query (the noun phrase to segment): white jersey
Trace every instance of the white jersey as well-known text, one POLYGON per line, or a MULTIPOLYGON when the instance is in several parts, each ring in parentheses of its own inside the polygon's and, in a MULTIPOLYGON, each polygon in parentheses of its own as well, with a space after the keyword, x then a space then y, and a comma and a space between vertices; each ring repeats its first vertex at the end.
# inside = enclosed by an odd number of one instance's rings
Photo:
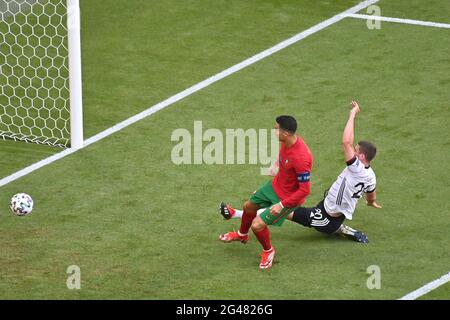
POLYGON ((376 177, 374 171, 369 167, 365 167, 356 156, 353 159, 347 162, 347 166, 338 177, 331 187, 324 201, 325 210, 329 213, 343 213, 347 219, 351 220, 357 203, 358 199, 362 197, 362 193, 369 193, 375 191, 376 185, 376 177))

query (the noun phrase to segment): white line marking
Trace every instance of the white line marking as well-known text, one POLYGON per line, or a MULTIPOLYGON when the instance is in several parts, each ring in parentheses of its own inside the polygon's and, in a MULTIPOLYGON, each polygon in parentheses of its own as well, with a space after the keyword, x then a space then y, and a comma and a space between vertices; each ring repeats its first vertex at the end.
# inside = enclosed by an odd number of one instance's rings
POLYGON ((363 19, 368 20, 376 20, 390 22, 400 23, 404 24, 408 24, 424 26, 442 28, 450 28, 450 24, 442 23, 431 22, 416 20, 406 19, 387 17, 371 15, 359 14, 349 14, 346 16, 353 18, 363 19))
MULTIPOLYGON (((102 132, 91 137, 84 141, 84 147, 88 146, 124 128, 157 112, 198 91, 228 76, 277 52, 305 38, 342 20, 350 14, 355 13, 379 1, 380 0, 368 0, 362 2, 357 5, 334 16, 294 36, 231 67, 181 92, 151 107, 140 113, 125 120, 102 132)), ((29 166, 9 176, 5 177, 0 180, 0 187, 20 178, 42 167, 58 160, 76 151, 77 150, 68 149, 63 151, 29 166)))
MULTIPOLYGON (((346 17, 387 21, 443 28, 450 28, 449 24, 429 22, 414 20, 355 14, 357 12, 379 1, 380 0, 371 0, 363 2, 294 36, 268 49, 205 80, 163 101, 134 116, 129 118, 98 134, 84 141, 84 147, 94 143, 130 125, 163 109, 168 106, 222 79, 289 46, 341 20, 346 17)), ((1 179, 0 186, 1 187, 26 175, 77 151, 81 149, 67 149, 62 151, 1 179)), ((431 282, 399 299, 400 300, 413 300, 450 281, 450 272, 436 280, 431 282)))
POLYGON ((65 150, 60 152, 49 157, 39 161, 29 166, 6 177, 1 179, 0 182, 0 187, 5 185, 26 175, 42 167, 58 160, 70 154, 74 153, 78 149, 67 149, 65 150))
POLYGON ((450 272, 438 279, 431 282, 412 292, 406 295, 399 299, 397 300, 414 300, 421 296, 422 296, 442 285, 450 281, 450 272))
MULTIPOLYGON (((441 28, 446 28, 450 29, 450 24, 424 21, 407 19, 377 16, 361 14, 348 14, 347 17, 369 20, 376 20, 390 22, 416 25, 441 28)), ((441 286, 450 281, 450 272, 441 277, 404 296, 398 300, 414 300, 441 286)))

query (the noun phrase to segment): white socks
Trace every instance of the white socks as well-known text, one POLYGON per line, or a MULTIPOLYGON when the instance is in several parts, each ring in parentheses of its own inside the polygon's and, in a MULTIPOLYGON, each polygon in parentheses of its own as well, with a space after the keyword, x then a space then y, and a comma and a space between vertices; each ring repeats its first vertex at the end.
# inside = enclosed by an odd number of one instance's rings
MULTIPOLYGON (((234 215, 230 218, 235 219, 241 219, 243 214, 243 210, 241 210, 235 209, 235 211, 234 215)), ((257 210, 257 214, 258 216, 262 214, 261 213, 265 211, 265 208, 264 208, 257 210)))

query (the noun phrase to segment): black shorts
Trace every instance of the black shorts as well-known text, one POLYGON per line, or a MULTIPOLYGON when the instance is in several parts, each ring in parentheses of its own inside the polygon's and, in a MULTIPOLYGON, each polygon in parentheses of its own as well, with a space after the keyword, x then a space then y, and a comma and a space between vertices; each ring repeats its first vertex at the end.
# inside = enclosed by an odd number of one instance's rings
POLYGON ((311 208, 300 207, 294 210, 292 221, 296 222, 303 225, 307 227, 312 227, 319 231, 327 234, 331 234, 337 231, 345 220, 345 216, 333 217, 329 215, 326 211, 322 200, 316 206, 311 208))

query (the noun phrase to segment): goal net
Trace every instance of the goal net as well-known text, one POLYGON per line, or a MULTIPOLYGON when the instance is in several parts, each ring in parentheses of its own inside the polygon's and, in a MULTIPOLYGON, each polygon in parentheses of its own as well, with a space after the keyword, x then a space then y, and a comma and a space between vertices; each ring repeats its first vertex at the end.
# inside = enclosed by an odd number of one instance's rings
POLYGON ((64 147, 82 147, 81 72, 79 29, 79 0, 0 0, 0 138, 64 147))

